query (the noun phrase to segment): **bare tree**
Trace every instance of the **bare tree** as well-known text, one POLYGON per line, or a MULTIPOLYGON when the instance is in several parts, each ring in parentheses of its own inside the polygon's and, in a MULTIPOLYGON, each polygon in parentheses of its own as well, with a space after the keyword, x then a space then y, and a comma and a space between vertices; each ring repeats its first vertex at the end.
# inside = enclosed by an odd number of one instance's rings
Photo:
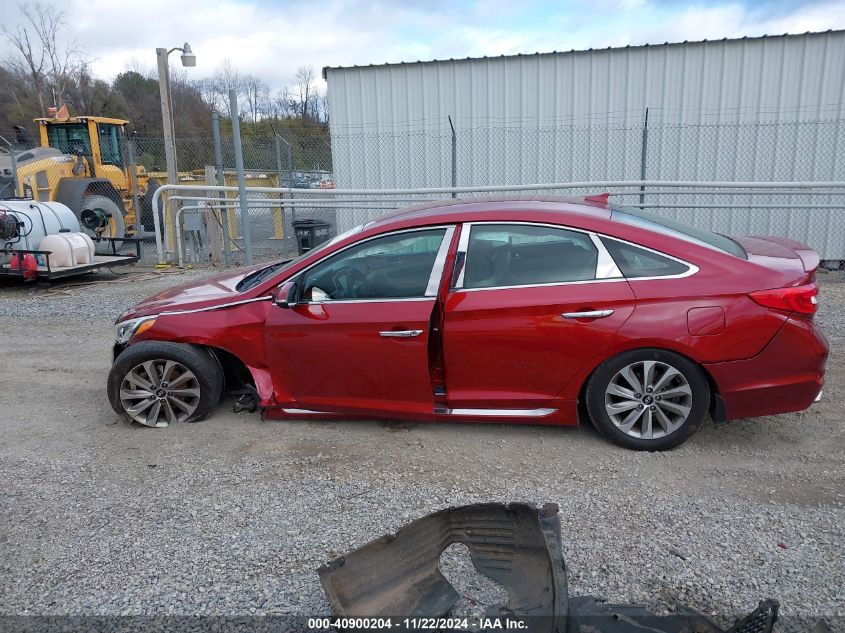
POLYGON ((318 121, 328 125, 329 122, 328 96, 326 92, 318 92, 317 103, 317 117, 318 121))
POLYGON ((269 100, 269 87, 259 78, 253 75, 246 75, 241 79, 241 84, 248 111, 251 119, 253 123, 257 123, 258 120, 267 113, 269 100))
POLYGON ((304 121, 313 118, 315 107, 316 88, 314 84, 314 72, 312 67, 301 66, 296 72, 294 89, 296 101, 295 108, 298 115, 304 121))
POLYGON ((227 116, 231 116, 231 112, 229 100, 229 91, 234 89, 239 97, 243 94, 243 88, 241 78, 239 73, 227 57, 215 71, 213 79, 214 90, 216 94, 217 105, 216 109, 227 116))
POLYGON ((272 103, 274 115, 280 118, 288 118, 294 115, 295 112, 292 106, 294 102, 289 88, 285 87, 276 93, 272 103))
POLYGON ((138 57, 133 57, 126 63, 126 71, 134 72, 145 78, 153 78, 157 79, 157 68, 155 68, 151 65, 142 61, 138 57))
POLYGON ((66 25, 65 14, 50 5, 36 4, 25 4, 20 7, 25 21, 14 29, 2 26, 2 32, 17 53, 17 59, 10 60, 12 67, 28 77, 37 96, 42 115, 46 114, 46 100, 49 99, 57 105, 64 101, 69 87, 76 82, 86 73, 90 63, 79 44, 73 40, 63 44, 61 34, 66 25))
POLYGON ((30 34, 29 30, 24 25, 18 25, 14 31, 2 25, 2 33, 18 53, 19 57, 8 60, 9 64, 16 72, 29 78, 36 93, 39 104, 39 108, 42 116, 46 114, 45 104, 44 100, 47 81, 45 70, 47 64, 45 51, 38 44, 38 37, 30 34))
POLYGON ((214 111, 220 112, 221 100, 218 91, 216 83, 213 77, 208 77, 195 81, 194 84, 204 102, 214 111))

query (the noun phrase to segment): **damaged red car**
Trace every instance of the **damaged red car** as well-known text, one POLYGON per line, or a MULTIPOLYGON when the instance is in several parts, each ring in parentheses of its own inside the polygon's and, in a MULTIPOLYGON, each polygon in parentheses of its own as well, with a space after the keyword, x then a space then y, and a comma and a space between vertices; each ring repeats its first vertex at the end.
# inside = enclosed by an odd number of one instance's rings
POLYGON ((381 417, 428 421, 467 421, 573 425, 588 419, 610 440, 632 449, 663 450, 684 442, 709 417, 724 420, 804 410, 821 397, 828 344, 812 317, 817 309, 816 252, 801 243, 775 237, 727 237, 634 209, 615 208, 602 196, 582 199, 451 200, 398 211, 345 233, 293 260, 234 271, 175 287, 143 301, 119 317, 108 394, 114 410, 148 427, 200 420, 215 408, 224 392, 239 394, 272 418, 381 417))

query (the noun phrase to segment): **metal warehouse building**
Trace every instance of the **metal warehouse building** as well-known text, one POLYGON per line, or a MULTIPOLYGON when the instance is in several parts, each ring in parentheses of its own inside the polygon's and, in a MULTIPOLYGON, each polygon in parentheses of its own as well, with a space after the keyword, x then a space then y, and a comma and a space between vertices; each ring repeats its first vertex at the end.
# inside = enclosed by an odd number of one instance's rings
MULTIPOLYGON (((845 179, 845 31, 575 51, 323 69, 328 86, 334 178, 340 188, 447 187, 452 181, 453 159, 457 185, 489 185, 602 180, 829 181, 845 179)), ((781 208, 768 211, 753 207, 732 213, 690 209, 664 210, 702 225, 729 232, 781 233, 809 242, 828 258, 845 258, 841 212, 833 208, 843 197, 811 210, 798 208, 807 198, 780 196, 767 200, 781 208)))

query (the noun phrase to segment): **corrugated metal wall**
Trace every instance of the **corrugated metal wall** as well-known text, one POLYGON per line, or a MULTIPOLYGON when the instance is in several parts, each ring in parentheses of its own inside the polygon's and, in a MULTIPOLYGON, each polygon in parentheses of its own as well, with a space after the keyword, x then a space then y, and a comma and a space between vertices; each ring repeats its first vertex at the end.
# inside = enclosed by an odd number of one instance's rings
POLYGON ((640 122, 645 108, 673 122, 690 124, 740 120, 791 121, 800 119, 841 118, 845 113, 845 30, 822 33, 556 53, 343 68, 326 68, 331 123, 339 132, 346 128, 392 131, 397 124, 413 130, 442 128, 446 116, 478 123, 520 123, 613 122, 619 124, 640 122))
MULTIPOLYGON (((333 171, 338 187, 353 188, 447 186, 451 180, 451 117, 456 129, 458 185, 478 185, 583 180, 636 180, 641 177, 644 116, 647 107, 649 136, 645 165, 646 178, 665 180, 845 180, 845 30, 823 33, 489 58, 326 69, 332 136, 333 171)), ((808 216, 807 209, 737 211, 731 214, 664 210, 713 229, 735 232, 783 233, 810 242, 828 258, 845 258, 845 238, 837 211, 808 216)), ((795 206, 801 199, 781 197, 776 202, 795 206)), ((737 204, 741 200, 720 198, 722 202, 737 204)))

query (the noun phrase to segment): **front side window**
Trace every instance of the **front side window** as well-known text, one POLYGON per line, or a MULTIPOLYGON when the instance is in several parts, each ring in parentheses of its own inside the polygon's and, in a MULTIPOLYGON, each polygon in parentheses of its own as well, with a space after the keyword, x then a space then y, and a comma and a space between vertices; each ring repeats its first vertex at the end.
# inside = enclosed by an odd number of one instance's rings
POLYGON ((682 275, 690 270, 689 266, 679 261, 634 245, 609 238, 601 237, 602 241, 623 275, 627 278, 658 277, 682 275))
POLYGON ((445 228, 397 233, 365 241, 326 259, 304 273, 301 279, 302 297, 303 301, 337 301, 357 299, 387 299, 424 297, 438 252, 446 232, 445 228))
POLYGON ((598 251, 587 234, 555 227, 524 225, 485 224, 472 226, 467 248, 463 288, 483 288, 569 282, 595 279, 598 256, 598 251))

